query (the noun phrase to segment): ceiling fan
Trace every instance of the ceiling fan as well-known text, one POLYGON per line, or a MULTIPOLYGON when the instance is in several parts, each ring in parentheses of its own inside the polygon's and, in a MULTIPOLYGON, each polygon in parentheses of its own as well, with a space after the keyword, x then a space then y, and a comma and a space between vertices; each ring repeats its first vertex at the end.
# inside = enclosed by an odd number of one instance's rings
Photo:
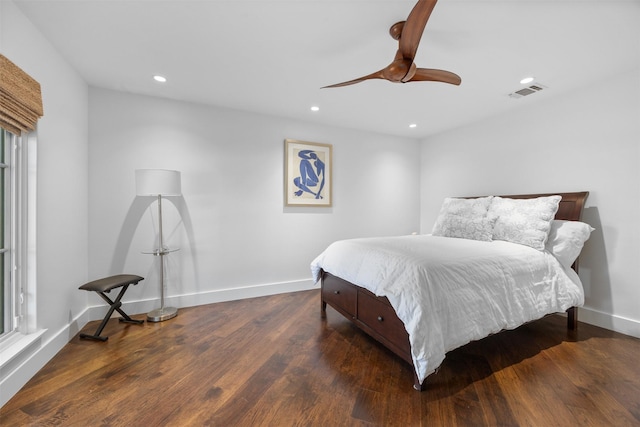
POLYGON ((392 63, 383 69, 368 75, 352 80, 324 87, 329 88, 347 86, 371 79, 383 79, 397 83, 404 83, 414 81, 433 81, 447 83, 460 86, 461 78, 456 74, 448 71, 436 69, 417 68, 414 59, 426 24, 438 0, 419 0, 410 13, 406 21, 401 21, 392 25, 389 31, 392 38, 399 41, 399 47, 392 63))

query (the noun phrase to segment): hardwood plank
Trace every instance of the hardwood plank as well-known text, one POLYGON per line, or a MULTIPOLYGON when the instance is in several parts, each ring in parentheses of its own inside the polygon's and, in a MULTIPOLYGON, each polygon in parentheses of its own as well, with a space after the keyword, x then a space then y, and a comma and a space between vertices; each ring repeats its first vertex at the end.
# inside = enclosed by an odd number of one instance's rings
MULTIPOLYGON (((349 426, 477 426, 603 425, 640 426, 640 368, 636 362, 640 349, 640 340, 582 323, 576 332, 567 332, 564 316, 550 316, 512 331, 504 331, 450 352, 438 371, 426 379, 427 390, 421 393, 413 390, 412 368, 329 307, 323 319, 318 309, 319 291, 316 290, 181 309, 179 316, 166 322, 126 325, 112 319, 102 333, 110 337, 105 343, 73 339, 0 410, 1 426, 92 425, 126 426, 130 425, 349 426)), ((91 322, 82 331, 94 331, 98 322, 91 322)))

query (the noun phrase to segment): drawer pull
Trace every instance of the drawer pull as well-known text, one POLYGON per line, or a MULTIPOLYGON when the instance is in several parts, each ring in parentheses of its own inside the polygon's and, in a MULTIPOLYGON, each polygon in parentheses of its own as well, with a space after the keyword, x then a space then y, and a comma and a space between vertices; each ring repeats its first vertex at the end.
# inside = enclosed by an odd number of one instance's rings
POLYGON ((377 319, 380 323, 381 322, 384 320, 382 316, 378 316, 377 319))
POLYGON ((339 290, 335 290, 334 293, 335 294, 337 295, 341 293, 340 292, 339 290))

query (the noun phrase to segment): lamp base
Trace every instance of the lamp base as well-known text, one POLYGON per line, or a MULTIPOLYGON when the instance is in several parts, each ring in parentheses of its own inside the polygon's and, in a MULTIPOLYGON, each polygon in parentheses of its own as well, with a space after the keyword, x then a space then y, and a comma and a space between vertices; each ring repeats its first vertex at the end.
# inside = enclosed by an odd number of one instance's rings
POLYGON ((177 316, 177 308, 171 307, 166 307, 153 310, 147 314, 147 322, 160 322, 171 319, 177 316))

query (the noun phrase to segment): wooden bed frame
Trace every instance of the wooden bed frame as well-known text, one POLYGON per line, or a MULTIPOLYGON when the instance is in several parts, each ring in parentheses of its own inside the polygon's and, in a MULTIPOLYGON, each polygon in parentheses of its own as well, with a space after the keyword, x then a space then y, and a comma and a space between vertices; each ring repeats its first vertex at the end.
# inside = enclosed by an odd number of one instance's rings
MULTIPOLYGON (((394 310, 386 297, 378 297, 369 291, 324 271, 321 271, 321 311, 322 317, 326 317, 326 306, 329 305, 387 348, 413 366, 408 335, 401 320, 397 316, 394 310)), ((563 196, 554 219, 579 221, 589 192, 573 192, 571 193, 557 193, 522 195, 510 195, 501 197, 524 199, 555 195, 563 196)), ((567 310, 568 329, 573 330, 577 329, 577 307, 573 307, 567 310)), ((415 381, 413 387, 422 392, 423 387, 414 372, 415 381)), ((577 259, 572 267, 577 273, 578 267, 577 259)))

